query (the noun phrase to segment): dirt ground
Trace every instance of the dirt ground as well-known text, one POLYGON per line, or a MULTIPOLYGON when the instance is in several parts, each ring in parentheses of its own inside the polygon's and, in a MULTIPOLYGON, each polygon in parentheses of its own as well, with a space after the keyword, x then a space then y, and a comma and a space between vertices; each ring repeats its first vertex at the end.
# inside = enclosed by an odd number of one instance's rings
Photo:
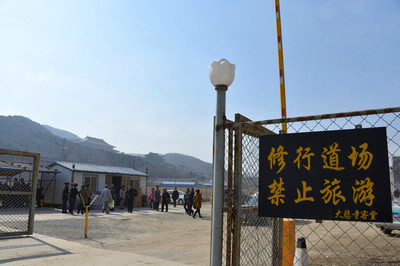
POLYGON ((176 208, 169 206, 169 212, 158 212, 144 208, 139 210, 135 209, 133 214, 127 214, 126 210, 113 212, 109 216, 98 213, 92 213, 89 218, 89 223, 88 238, 84 239, 84 219, 82 214, 78 217, 64 214, 66 218, 58 219, 49 219, 49 214, 41 219, 39 210, 35 224, 34 232, 75 242, 94 247, 120 251, 130 252, 183 263, 198 265, 209 265, 211 221, 210 219, 211 205, 205 201, 201 210, 202 218, 193 218, 185 214, 182 205, 177 205, 176 208))
MULTIPOLYGON (((71 215, 61 214, 59 210, 39 210, 35 218, 35 233, 46 235, 76 242, 93 247, 135 253, 176 262, 197 265, 209 265, 210 252, 211 206, 208 202, 204 202, 201 210, 203 219, 195 219, 185 214, 181 204, 175 208, 170 206, 169 212, 158 212, 145 208, 135 209, 133 214, 128 214, 126 210, 111 212, 110 216, 97 211, 92 212, 89 217, 89 231, 88 238, 84 239, 84 215, 71 215)), ((369 223, 339 222, 325 221, 321 224, 314 221, 297 221, 296 226, 296 238, 303 236, 307 239, 307 247, 311 265, 400 265, 400 235, 386 235, 373 225, 369 223)), ((271 250, 270 246, 272 233, 271 226, 242 226, 242 248, 241 255, 244 265, 254 265, 255 258, 263 253, 267 259, 271 250)))

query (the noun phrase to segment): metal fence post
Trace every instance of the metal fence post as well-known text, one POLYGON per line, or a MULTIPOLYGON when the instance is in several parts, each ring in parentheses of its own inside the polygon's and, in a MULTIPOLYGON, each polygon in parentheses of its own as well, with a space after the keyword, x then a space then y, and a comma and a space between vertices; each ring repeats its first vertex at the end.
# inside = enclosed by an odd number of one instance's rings
POLYGON ((29 234, 33 234, 34 218, 36 200, 37 184, 39 166, 40 158, 40 154, 34 154, 34 160, 32 172, 33 172, 32 185, 32 191, 30 208, 29 213, 28 226, 28 230, 29 234))
POLYGON ((217 95, 215 137, 214 165, 213 186, 213 195, 212 218, 212 228, 211 251, 211 266, 217 266, 222 265, 222 237, 223 215, 224 178, 224 166, 225 144, 225 130, 224 128, 225 114, 226 94, 227 86, 216 86, 217 95))
MULTIPOLYGON (((234 219, 233 230, 232 257, 232 265, 240 265, 241 233, 241 204, 242 182, 242 140, 243 142, 242 136, 243 132, 242 127, 238 127, 235 131, 235 140, 234 148, 235 146, 234 155, 234 186, 233 203, 234 207, 233 214, 234 219)), ((235 122, 239 121, 240 118, 237 114, 235 117, 235 122)))
POLYGON ((233 162, 233 129, 231 128, 229 129, 228 146, 228 177, 227 184, 228 188, 227 199, 226 198, 227 204, 227 227, 226 237, 227 235, 226 244, 226 266, 231 266, 232 256, 232 223, 233 219, 232 200, 232 196, 233 162))
POLYGON ((0 181, 4 186, 0 187, 1 209, 1 224, 0 237, 6 236, 29 235, 33 233, 35 207, 38 175, 39 169, 40 154, 14 150, 0 149, 0 154, 4 163, 0 172, 0 181), (21 183, 12 185, 11 183, 13 178, 18 180, 18 176, 21 183), (28 180, 26 184, 23 180, 24 177, 28 180))

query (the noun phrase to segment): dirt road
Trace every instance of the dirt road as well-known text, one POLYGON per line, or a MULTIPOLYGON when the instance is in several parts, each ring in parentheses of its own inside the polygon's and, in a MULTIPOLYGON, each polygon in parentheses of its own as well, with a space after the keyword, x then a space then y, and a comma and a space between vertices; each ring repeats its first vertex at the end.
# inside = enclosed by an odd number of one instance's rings
POLYGON ((130 252, 183 263, 199 265, 209 265, 210 233, 210 212, 211 208, 209 203, 205 203, 201 210, 203 218, 193 218, 185 214, 182 205, 179 205, 175 208, 170 206, 168 213, 164 212, 158 212, 146 209, 135 210, 133 214, 128 214, 126 210, 113 212, 108 216, 97 211, 90 214, 88 239, 84 239, 84 215, 68 215, 57 212, 42 215, 39 210, 35 223, 35 232, 41 234, 81 243, 82 244, 94 247, 120 251, 130 252))
MULTIPOLYGON (((198 265, 209 265, 210 251, 210 232, 211 224, 210 220, 211 206, 205 201, 202 209, 203 219, 195 219, 184 214, 183 206, 172 207, 168 213, 155 211, 147 209, 136 209, 132 215, 125 210, 112 212, 109 216, 97 211, 91 212, 89 220, 89 239, 84 239, 84 215, 72 215, 61 214, 59 210, 38 211, 35 217, 35 232, 41 234, 72 241, 93 247, 119 251, 130 252, 175 262, 198 265)), ((315 265, 400 265, 400 235, 385 235, 376 227, 368 223, 343 222, 325 221, 321 224, 314 221, 304 221, 296 223, 296 238, 302 236, 306 237, 310 262, 315 265)), ((244 259, 259 253, 268 253, 272 250, 266 247, 268 243, 260 244, 261 235, 271 235, 271 227, 245 226, 242 230, 242 255, 244 259), (250 253, 246 255, 245 251, 250 244, 250 253), (258 237, 252 238, 250 233, 258 237)))

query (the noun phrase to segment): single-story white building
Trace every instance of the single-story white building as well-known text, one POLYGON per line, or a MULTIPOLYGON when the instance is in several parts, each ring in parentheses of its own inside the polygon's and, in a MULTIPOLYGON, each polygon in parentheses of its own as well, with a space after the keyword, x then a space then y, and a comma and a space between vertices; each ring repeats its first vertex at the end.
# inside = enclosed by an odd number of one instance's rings
POLYGON ((55 161, 48 166, 58 170, 57 179, 57 185, 55 189, 57 197, 56 204, 62 204, 61 194, 64 187, 64 182, 74 183, 78 183, 79 187, 83 184, 89 184, 94 194, 103 190, 106 184, 110 185, 113 184, 119 189, 122 185, 126 188, 130 185, 138 190, 138 200, 135 200, 135 206, 141 206, 141 196, 146 195, 147 179, 147 175, 144 173, 131 168, 108 166, 80 163, 60 161, 55 161))

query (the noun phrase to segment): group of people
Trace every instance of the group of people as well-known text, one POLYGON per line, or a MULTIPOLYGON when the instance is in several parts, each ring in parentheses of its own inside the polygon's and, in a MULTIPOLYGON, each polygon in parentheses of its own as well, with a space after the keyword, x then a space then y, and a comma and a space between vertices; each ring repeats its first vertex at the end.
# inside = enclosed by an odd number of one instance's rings
POLYGON ((85 206, 89 206, 92 198, 93 192, 89 184, 85 184, 81 185, 81 188, 78 192, 78 184, 74 183, 70 184, 69 182, 64 183, 64 188, 62 192, 62 213, 67 213, 74 214, 75 204, 78 199, 78 203, 77 213, 82 215, 85 211, 85 206), (67 207, 69 203, 69 209, 67 207))
MULTIPOLYGON (((123 210, 126 205, 128 209, 128 212, 132 213, 133 210, 134 200, 138 193, 136 189, 130 186, 126 192, 123 186, 118 190, 113 183, 111 186, 105 185, 105 187, 100 194, 99 198, 102 205, 102 211, 108 214, 110 210, 114 210, 116 206, 123 210)), ((78 192, 78 183, 71 183, 66 182, 62 193, 62 213, 67 213, 74 214, 76 202, 78 202, 77 213, 80 214, 84 214, 86 206, 90 206, 93 194, 93 192, 89 184, 81 185, 81 188, 78 192)))
MULTIPOLYGON (((132 213, 135 199, 138 194, 137 190, 130 186, 126 191, 123 186, 118 189, 112 183, 111 186, 105 185, 105 187, 102 191, 99 198, 102 205, 102 212, 108 213, 116 208, 123 209, 127 207, 129 213, 132 213)), ((85 207, 90 205, 93 194, 93 192, 89 184, 81 185, 80 191, 78 188, 78 184, 66 182, 62 193, 62 213, 67 213, 74 214, 76 202, 78 202, 77 213, 82 215, 85 211, 85 207)), ((161 201, 161 212, 168 212, 168 207, 171 200, 171 197, 175 208, 179 197, 179 193, 176 187, 171 195, 165 187, 161 193, 158 185, 156 188, 152 188, 148 198, 150 210, 151 209, 159 211, 159 206, 161 201)), ((193 188, 187 188, 184 198, 183 206, 186 214, 195 218, 197 214, 201 219, 202 217, 200 211, 202 203, 202 196, 198 188, 195 192, 193 188)))
POLYGON ((165 206, 165 211, 168 212, 168 204, 170 203, 171 197, 166 188, 164 188, 162 194, 160 190, 159 190, 159 186, 156 186, 156 189, 152 188, 150 194, 148 198, 150 210, 151 209, 158 211, 159 211, 159 205, 161 200, 161 212, 163 212, 165 206))
MULTIPOLYGON (((1 207, 4 208, 19 208, 28 207, 29 203, 29 196, 25 195, 0 195, 1 207)), ((29 192, 31 191, 31 187, 29 183, 30 182, 25 182, 23 178, 18 179, 16 177, 11 184, 11 181, 2 183, 1 181, 0 184, 0 191, 8 191, 25 192, 29 192)))
POLYGON ((100 200, 102 203, 102 213, 106 212, 108 215, 110 210, 114 210, 116 206, 123 210, 125 206, 127 206, 128 212, 131 213, 133 212, 134 201, 136 196, 138 195, 138 191, 134 187, 130 186, 128 188, 125 192, 125 189, 123 185, 119 190, 112 183, 110 188, 107 184, 100 195, 100 200), (114 208, 112 205, 110 209, 110 202, 114 201, 114 208))
MULTIPOLYGON (((159 205, 161 201, 161 212, 163 212, 165 206, 165 211, 168 212, 168 206, 171 200, 171 196, 173 201, 174 207, 176 207, 176 203, 179 198, 179 193, 176 187, 175 187, 173 192, 171 193, 172 195, 169 194, 165 187, 161 193, 159 186, 156 186, 156 189, 152 188, 148 200, 150 209, 154 210, 159 211, 159 205)), ((188 188, 184 196, 184 205, 183 205, 186 214, 195 218, 198 213, 199 218, 202 218, 200 211, 202 203, 202 196, 198 188, 195 193, 194 188, 188 188), (194 212, 193 208, 196 210, 194 212)))
POLYGON ((193 188, 187 188, 187 189, 184 195, 184 207, 186 214, 193 217, 194 218, 196 218, 196 214, 198 214, 200 219, 201 218, 202 218, 200 211, 202 203, 202 196, 199 189, 198 188, 195 192, 193 188), (193 208, 197 210, 195 212, 193 208))

